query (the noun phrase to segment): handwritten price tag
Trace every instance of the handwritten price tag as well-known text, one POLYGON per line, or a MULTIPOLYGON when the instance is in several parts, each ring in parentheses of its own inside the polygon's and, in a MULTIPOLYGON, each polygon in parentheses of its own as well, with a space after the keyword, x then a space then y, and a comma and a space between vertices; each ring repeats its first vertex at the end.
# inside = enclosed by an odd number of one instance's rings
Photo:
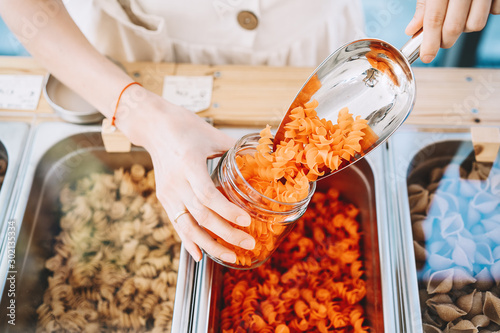
POLYGON ((184 107, 189 110, 195 112, 199 112, 207 109, 210 107, 213 85, 213 76, 165 76, 164 80, 162 97, 172 103, 184 107))
POLYGON ((36 110, 40 97, 43 81, 43 76, 39 75, 0 75, 0 109, 29 110, 36 110))

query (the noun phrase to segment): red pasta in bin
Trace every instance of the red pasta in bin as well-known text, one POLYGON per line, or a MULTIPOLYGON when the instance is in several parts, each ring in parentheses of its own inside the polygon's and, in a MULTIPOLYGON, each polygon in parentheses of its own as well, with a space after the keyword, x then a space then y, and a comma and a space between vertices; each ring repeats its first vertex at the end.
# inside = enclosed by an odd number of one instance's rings
POLYGON ((366 294, 363 264, 360 252, 360 236, 357 208, 341 199, 337 190, 332 189, 325 193, 317 193, 313 196, 309 208, 282 244, 268 262, 251 271, 229 270, 224 273, 223 306, 220 315, 221 332, 264 332, 283 333, 312 332, 369 332, 364 310, 361 304, 366 294))

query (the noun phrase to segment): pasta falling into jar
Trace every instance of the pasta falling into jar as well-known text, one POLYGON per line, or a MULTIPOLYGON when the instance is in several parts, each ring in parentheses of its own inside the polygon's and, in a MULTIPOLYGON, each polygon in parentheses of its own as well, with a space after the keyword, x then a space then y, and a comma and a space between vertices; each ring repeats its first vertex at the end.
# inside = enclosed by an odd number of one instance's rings
POLYGON ((254 237, 256 244, 253 250, 248 250, 232 245, 213 233, 207 230, 215 240, 235 252, 237 258, 235 263, 229 263, 208 255, 215 261, 225 266, 238 269, 251 269, 259 266, 269 258, 293 227, 296 221, 305 212, 316 187, 315 181, 327 171, 334 171, 349 163, 356 154, 360 154, 378 140, 377 135, 372 131, 365 120, 358 117, 354 118, 347 108, 340 110, 336 124, 318 117, 315 110, 319 103, 314 100, 291 110, 290 119, 285 126, 285 137, 272 151, 273 137, 269 125, 258 134, 250 134, 243 137, 222 157, 212 175, 212 179, 217 187, 229 200, 245 210, 252 218, 249 226, 243 227, 230 223, 234 227, 242 230, 254 237))

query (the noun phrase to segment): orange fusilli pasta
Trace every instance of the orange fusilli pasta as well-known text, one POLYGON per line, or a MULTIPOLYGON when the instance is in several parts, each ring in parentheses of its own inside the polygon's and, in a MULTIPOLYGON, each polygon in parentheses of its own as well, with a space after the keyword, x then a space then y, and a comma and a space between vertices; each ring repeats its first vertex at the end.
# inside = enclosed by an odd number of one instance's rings
POLYGON ((364 309, 360 304, 366 293, 366 284, 364 278, 363 263, 360 252, 360 233, 357 219, 358 209, 352 205, 340 199, 338 191, 332 188, 328 193, 316 193, 311 200, 310 207, 268 262, 251 271, 228 270, 224 273, 222 294, 223 306, 220 315, 221 332, 227 333, 244 332, 263 332, 284 333, 307 332, 368 332, 364 309))
MULTIPOLYGON (((357 154, 361 154, 373 144, 378 138, 368 125, 366 120, 359 117, 353 118, 347 108, 340 110, 336 124, 318 117, 315 110, 318 105, 318 101, 314 100, 294 108, 287 116, 284 139, 276 147, 275 151, 270 151, 273 144, 273 137, 269 126, 262 130, 255 153, 251 154, 236 155, 236 162, 245 181, 258 192, 275 201, 269 200, 264 203, 270 211, 281 212, 286 208, 278 203, 294 203, 303 200, 309 195, 310 183, 316 180, 326 172, 334 171, 349 163, 357 154)), ((215 235, 215 239, 225 246, 232 249, 237 255, 237 265, 250 267, 255 261, 261 261, 268 257, 276 247, 282 234, 288 229, 281 224, 275 223, 270 216, 269 221, 253 219, 250 226, 241 229, 253 236, 257 243, 253 250, 247 250, 231 245, 215 235)), ((245 184, 237 184, 238 187, 245 188, 245 184)))

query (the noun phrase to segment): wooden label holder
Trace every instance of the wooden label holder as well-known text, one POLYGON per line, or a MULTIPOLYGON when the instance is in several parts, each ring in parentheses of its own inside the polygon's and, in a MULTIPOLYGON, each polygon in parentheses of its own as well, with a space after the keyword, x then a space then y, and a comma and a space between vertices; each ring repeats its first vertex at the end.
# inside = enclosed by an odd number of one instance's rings
POLYGON ((102 129, 101 133, 105 149, 108 153, 117 153, 130 152, 131 148, 131 143, 125 135, 117 128, 111 124, 111 120, 104 118, 102 125, 102 129))
POLYGON ((475 154, 476 162, 493 163, 497 156, 500 146, 500 129, 497 127, 471 127, 471 136, 475 154))

